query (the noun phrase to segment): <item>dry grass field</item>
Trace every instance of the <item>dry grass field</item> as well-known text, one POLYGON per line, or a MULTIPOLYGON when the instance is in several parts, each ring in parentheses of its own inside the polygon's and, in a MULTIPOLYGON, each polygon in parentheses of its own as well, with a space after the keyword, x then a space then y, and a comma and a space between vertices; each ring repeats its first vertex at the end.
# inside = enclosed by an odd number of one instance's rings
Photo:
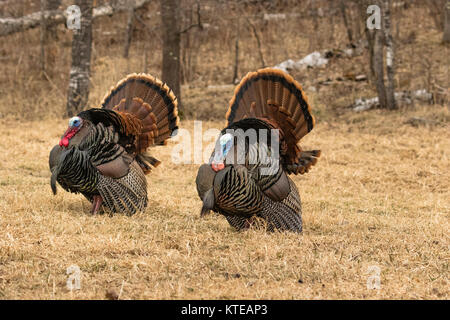
MULTIPOLYGON (((450 176, 449 168, 450 132, 447 124, 414 127, 406 121, 413 116, 427 117, 430 107, 392 112, 377 111, 361 114, 347 114, 329 122, 320 122, 303 143, 304 147, 316 147, 324 150, 321 159, 309 174, 295 178, 303 200, 304 234, 280 233, 268 234, 261 230, 235 232, 220 215, 212 215, 200 220, 199 213, 201 205, 195 190, 195 178, 198 165, 174 165, 171 160, 171 151, 175 143, 153 149, 151 153, 163 161, 148 177, 150 202, 146 211, 130 217, 118 214, 114 216, 89 214, 90 204, 81 196, 59 191, 56 197, 52 195, 49 184, 48 153, 66 127, 65 121, 53 120, 13 123, 0 120, 0 213, 0 297, 18 299, 103 299, 110 290, 116 292, 120 299, 178 299, 182 298, 259 299, 348 298, 352 299, 417 298, 448 299, 449 252, 450 176), (71 292, 66 287, 66 269, 71 265, 78 265, 81 271, 81 289, 71 292), (369 266, 380 267, 381 286, 379 290, 368 290, 369 266)), ((434 107, 433 113, 448 122, 449 112, 447 108, 434 107)), ((206 122, 202 129, 220 128, 223 122, 206 122)), ((193 121, 182 121, 182 127, 192 130, 193 121)))
MULTIPOLYGON (((262 230, 234 231, 222 216, 212 215, 200 220, 201 202, 194 187, 198 164, 175 165, 170 158, 176 141, 149 151, 163 163, 148 176, 149 205, 146 211, 132 216, 90 215, 90 202, 80 195, 70 194, 59 188, 56 197, 51 193, 48 154, 68 126, 64 114, 70 64, 70 31, 59 25, 59 42, 49 46, 48 53, 54 57, 46 79, 40 75, 37 60, 39 53, 39 28, 5 37, 0 44, 0 259, 0 299, 105 299, 115 296, 121 299, 449 299, 450 159, 450 110, 447 102, 433 105, 402 105, 395 111, 377 110, 355 113, 348 107, 356 98, 376 96, 374 86, 367 82, 343 81, 321 86, 318 81, 350 75, 369 74, 367 50, 351 58, 332 58, 326 67, 291 72, 305 88, 317 120, 316 128, 301 142, 302 147, 322 149, 322 157, 308 174, 294 177, 303 201, 303 234, 267 233, 262 230), (74 264, 81 270, 80 290, 68 290, 66 269, 74 264), (379 269, 380 289, 368 289, 367 284, 375 275, 379 269)), ((234 58, 234 19, 240 12, 233 11, 216 19, 215 1, 208 0, 203 7, 204 21, 211 24, 211 29, 191 31, 189 54, 193 61, 182 91, 183 117, 180 126, 192 132, 194 119, 203 120, 203 129, 223 129, 225 112, 233 91, 231 80, 234 58)), ((146 21, 151 32, 144 35, 142 25, 138 26, 128 60, 121 57, 126 14, 102 18, 95 22, 89 107, 96 106, 110 87, 128 73, 145 71, 161 77, 161 39, 159 33, 158 1, 149 6, 146 21)), ((438 32, 424 6, 414 5, 407 10, 394 12, 398 90, 433 90, 435 83, 448 90, 449 47, 441 44, 442 32, 438 32)), ((296 60, 315 50, 345 48, 346 34, 341 18, 319 18, 316 27, 310 18, 272 22, 256 21, 267 65, 272 66, 290 58, 296 60)), ((254 35, 243 22, 241 28, 239 77, 260 67, 254 35)), ((35 7, 26 7, 24 14, 38 10, 40 1, 30 0, 35 7)), ((296 6, 292 12, 303 10, 302 6, 296 6)))

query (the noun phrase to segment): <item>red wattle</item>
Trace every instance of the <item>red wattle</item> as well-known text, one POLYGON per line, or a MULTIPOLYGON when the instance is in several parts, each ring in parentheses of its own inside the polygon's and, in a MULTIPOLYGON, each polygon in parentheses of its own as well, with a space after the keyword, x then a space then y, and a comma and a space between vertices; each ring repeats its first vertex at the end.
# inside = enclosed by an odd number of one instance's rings
POLYGON ((214 161, 211 165, 212 169, 216 172, 220 171, 220 170, 224 169, 225 166, 224 163, 214 163, 214 161))
POLYGON ((60 141, 60 146, 68 147, 69 143, 69 139, 65 137, 60 141))

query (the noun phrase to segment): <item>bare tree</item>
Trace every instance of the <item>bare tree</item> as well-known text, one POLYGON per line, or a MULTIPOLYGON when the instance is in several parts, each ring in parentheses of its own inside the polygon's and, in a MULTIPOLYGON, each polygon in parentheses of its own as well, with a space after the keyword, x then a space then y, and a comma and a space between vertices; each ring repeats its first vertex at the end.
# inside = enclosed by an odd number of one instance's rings
POLYGON ((445 7, 448 0, 433 0, 429 1, 424 1, 428 6, 430 14, 434 22, 437 29, 439 30, 443 30, 444 26, 445 12, 445 7))
POLYGON ((127 59, 129 55, 129 51, 131 43, 133 30, 133 26, 135 13, 135 1, 133 0, 128 0, 129 7, 127 15, 127 25, 125 39, 125 43, 123 57, 127 59))
POLYGON ((46 21, 44 13, 45 7, 47 1, 45 0, 41 0, 41 11, 40 20, 41 18, 40 27, 40 68, 42 73, 46 72, 45 71, 45 50, 46 30, 46 25, 45 21, 46 21))
POLYGON ((361 39, 361 20, 359 19, 355 19, 355 17, 353 11, 355 10, 357 16, 357 10, 358 12, 357 6, 358 4, 356 3, 360 0, 355 0, 351 2, 350 1, 351 5, 349 9, 349 16, 350 18, 353 22, 354 30, 353 37, 354 41, 362 40, 361 39))
POLYGON ((257 43, 260 60, 261 66, 262 68, 266 67, 266 64, 262 50, 262 46, 260 38, 257 31, 256 26, 252 23, 250 19, 247 18, 247 21, 251 28, 254 36, 255 36, 257 43))
POLYGON ((181 110, 181 88, 180 84, 181 76, 181 69, 180 65, 181 51, 181 37, 179 21, 180 21, 180 0, 160 0, 161 14, 163 29, 163 50, 162 73, 162 81, 166 82, 174 92, 178 100, 178 105, 181 110))
POLYGON ((350 46, 353 42, 352 27, 348 20, 345 7, 344 0, 341 0, 339 4, 345 28, 346 28, 349 42, 350 46))
MULTIPOLYGON (((381 108, 396 109, 395 94, 395 59, 394 42, 391 31, 391 15, 390 10, 391 4, 391 0, 380 0, 376 1, 373 1, 380 9, 381 18, 380 29, 369 30, 366 25, 365 31, 368 42, 371 77, 372 80, 375 84, 381 108), (384 78, 385 73, 384 68, 385 63, 386 64, 387 86, 386 86, 384 78), (386 55, 384 59, 384 50, 386 47, 386 55)), ((369 1, 361 1, 360 6, 360 12, 366 13, 366 6, 369 1)))
POLYGON ((383 42, 384 38, 382 30, 374 30, 373 56, 373 64, 375 80, 375 83, 379 100, 380 108, 386 108, 387 104, 385 83, 384 82, 384 67, 383 56, 384 46, 383 42))
POLYGON ((48 24, 49 18, 45 16, 45 12, 55 12, 59 7, 61 3, 61 0, 41 0, 40 23, 40 65, 41 71, 44 75, 48 69, 47 67, 54 61, 55 55, 54 50, 49 50, 47 49, 50 39, 53 43, 56 39, 57 41, 56 25, 49 23, 48 24))
POLYGON ((395 109, 396 105, 394 91, 395 93, 395 58, 394 43, 391 31, 391 0, 383 0, 383 28, 385 41, 386 51, 386 69, 387 77, 386 100, 386 107, 390 109, 395 109))
MULTIPOLYGON (((311 0, 309 3, 310 14, 312 17, 314 30, 319 30, 319 25, 318 16, 319 18, 318 9, 319 5, 317 0, 311 0)), ((308 52, 312 52, 317 47, 317 43, 321 43, 319 38, 321 34, 320 32, 317 32, 317 37, 311 37, 309 40, 309 45, 308 52)))
POLYGON ((444 27, 443 42, 446 43, 450 43, 450 1, 447 1, 447 2, 444 9, 445 12, 444 27))
POLYGON ((93 8, 92 1, 88 0, 76 0, 74 3, 80 7, 81 13, 80 29, 73 29, 72 50, 72 64, 70 72, 70 76, 68 92, 67 107, 67 115, 72 116, 76 114, 84 108, 87 103, 89 94, 90 72, 92 37, 92 26, 93 8))
POLYGON ((374 55, 375 43, 375 31, 373 30, 369 30, 366 25, 367 14, 366 11, 368 3, 367 1, 361 0, 357 3, 359 4, 358 6, 359 14, 362 19, 364 27, 364 30, 368 44, 369 62, 370 69, 369 72, 369 78, 372 83, 375 82, 376 75, 375 74, 374 59, 375 53, 374 55))
POLYGON ((202 23, 200 2, 201 1, 197 0, 195 10, 196 22, 194 22, 194 8, 192 7, 188 10, 186 10, 188 16, 189 24, 187 27, 183 27, 180 32, 183 36, 182 51, 182 56, 181 73, 182 83, 188 82, 193 72, 192 63, 192 53, 194 46, 197 51, 201 41, 198 41, 199 36, 198 34, 191 37, 191 30, 195 28, 200 30, 204 30, 204 27, 202 23), (192 45, 193 42, 196 45, 192 45))
POLYGON ((239 17, 237 17, 236 28, 235 47, 235 58, 233 72, 233 76, 232 83, 237 83, 239 80, 238 74, 239 64, 239 50, 240 26, 240 21, 239 17))
MULTIPOLYGON (((191 45, 192 41, 190 32, 187 32, 183 38, 181 48, 182 46, 182 55, 181 74, 182 84, 189 82, 191 75, 192 50, 191 45)), ((193 22, 193 11, 191 7, 186 12, 187 18, 191 25, 193 22)))

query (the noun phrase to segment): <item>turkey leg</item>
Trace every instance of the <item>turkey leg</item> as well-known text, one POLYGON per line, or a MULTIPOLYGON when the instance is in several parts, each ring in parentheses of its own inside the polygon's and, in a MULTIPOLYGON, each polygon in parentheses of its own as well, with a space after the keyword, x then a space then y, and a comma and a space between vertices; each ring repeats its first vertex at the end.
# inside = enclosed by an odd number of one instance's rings
POLYGON ((94 216, 98 211, 103 201, 102 197, 99 195, 94 195, 92 204, 93 204, 91 211, 91 212, 94 216))

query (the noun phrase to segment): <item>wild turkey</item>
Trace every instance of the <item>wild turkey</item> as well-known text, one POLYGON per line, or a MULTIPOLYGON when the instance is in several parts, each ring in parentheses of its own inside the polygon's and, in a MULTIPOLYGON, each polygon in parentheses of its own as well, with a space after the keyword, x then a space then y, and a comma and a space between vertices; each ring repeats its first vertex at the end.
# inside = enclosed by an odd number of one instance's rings
POLYGON ((132 74, 120 81, 104 98, 100 108, 95 108, 83 111, 69 120, 69 126, 59 142, 51 151, 49 161, 51 173, 51 188, 56 195, 56 181, 67 191, 82 194, 93 204, 92 213, 96 214, 102 205, 114 213, 119 212, 130 214, 143 210, 148 205, 146 176, 151 170, 151 166, 156 167, 161 162, 145 153, 147 148, 154 145, 164 145, 178 127, 177 100, 170 88, 158 79, 146 74, 132 74))
POLYGON ((247 74, 236 88, 226 116, 227 126, 222 131, 208 164, 203 164, 199 169, 196 181, 198 193, 203 202, 201 217, 212 210, 225 216, 230 225, 239 230, 263 223, 268 231, 279 230, 302 231, 301 200, 295 183, 289 178, 288 174, 304 174, 315 164, 320 154, 320 150, 304 151, 297 144, 301 138, 313 129, 315 121, 302 88, 291 76, 277 69, 266 68, 247 74))

